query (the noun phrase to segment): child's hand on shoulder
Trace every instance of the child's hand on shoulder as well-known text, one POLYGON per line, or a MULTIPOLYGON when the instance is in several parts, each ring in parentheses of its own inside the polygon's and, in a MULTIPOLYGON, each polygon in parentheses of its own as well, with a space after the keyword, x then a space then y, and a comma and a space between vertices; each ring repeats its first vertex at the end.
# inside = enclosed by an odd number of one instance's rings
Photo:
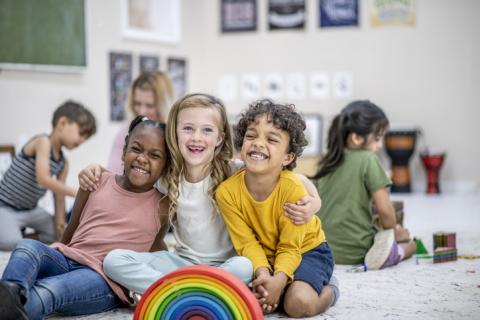
POLYGON ((80 188, 85 191, 93 191, 97 189, 99 184, 101 174, 103 170, 103 168, 98 164, 91 164, 79 172, 78 176, 80 187, 80 188))
POLYGON ((293 224, 300 225, 307 223, 315 214, 319 209, 316 204, 316 198, 310 195, 306 195, 300 199, 295 203, 284 203, 284 214, 291 220, 293 224))

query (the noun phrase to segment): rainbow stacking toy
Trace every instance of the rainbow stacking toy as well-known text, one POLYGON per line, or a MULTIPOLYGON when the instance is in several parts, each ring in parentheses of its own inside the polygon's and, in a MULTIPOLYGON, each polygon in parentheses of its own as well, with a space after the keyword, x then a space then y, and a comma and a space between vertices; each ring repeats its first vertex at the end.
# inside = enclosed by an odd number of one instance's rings
POLYGON ((151 285, 143 295, 135 310, 134 320, 188 320, 210 320, 215 319, 222 320, 233 319, 231 320, 263 319, 263 313, 255 297, 248 287, 232 274, 215 267, 204 265, 196 265, 182 268, 168 274, 151 285))

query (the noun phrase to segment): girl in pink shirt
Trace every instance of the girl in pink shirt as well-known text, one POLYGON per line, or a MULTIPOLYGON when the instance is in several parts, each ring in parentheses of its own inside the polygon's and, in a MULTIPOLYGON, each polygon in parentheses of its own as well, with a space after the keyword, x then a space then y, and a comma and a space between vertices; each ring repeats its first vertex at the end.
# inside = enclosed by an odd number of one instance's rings
POLYGON ((166 248, 162 238, 168 227, 168 200, 152 187, 160 177, 169 157, 165 147, 165 125, 139 116, 132 121, 126 138, 122 156, 125 165, 123 175, 116 175, 109 173, 102 174, 98 189, 92 192, 79 190, 75 201, 72 220, 66 228, 61 242, 48 246, 36 240, 23 240, 18 243, 11 256, 0 283, 0 319, 40 319, 52 313, 60 313, 64 315, 77 315, 97 313, 111 309, 129 300, 121 287, 107 278, 102 269, 103 259, 109 251, 118 248, 126 248, 136 251, 158 250, 166 248))

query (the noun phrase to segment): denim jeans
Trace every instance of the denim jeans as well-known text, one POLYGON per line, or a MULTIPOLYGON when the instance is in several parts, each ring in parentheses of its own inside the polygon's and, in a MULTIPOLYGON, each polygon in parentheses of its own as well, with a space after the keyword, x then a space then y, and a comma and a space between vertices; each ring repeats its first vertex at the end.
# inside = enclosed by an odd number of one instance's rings
POLYGON ((61 252, 38 241, 25 239, 19 242, 13 252, 1 279, 19 284, 25 290, 26 302, 24 307, 29 319, 40 319, 52 313, 59 313, 65 315, 79 315, 96 313, 106 311, 120 305, 120 301, 116 296, 100 274, 86 266, 78 263, 65 257, 61 252))

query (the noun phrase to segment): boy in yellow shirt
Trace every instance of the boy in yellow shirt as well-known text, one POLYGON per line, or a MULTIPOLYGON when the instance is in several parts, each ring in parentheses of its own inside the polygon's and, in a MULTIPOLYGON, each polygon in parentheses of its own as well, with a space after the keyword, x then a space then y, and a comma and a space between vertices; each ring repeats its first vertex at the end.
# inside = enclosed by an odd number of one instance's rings
POLYGON ((283 298, 283 309, 291 317, 303 317, 316 315, 322 313, 335 303, 338 293, 338 286, 329 282, 332 275, 334 264, 333 256, 322 229, 320 221, 316 215, 304 225, 295 225, 283 213, 283 204, 287 202, 295 202, 308 193, 292 170, 296 165, 296 160, 301 154, 307 143, 304 136, 305 122, 292 105, 280 105, 266 99, 255 102, 242 116, 236 128, 234 143, 240 153, 246 167, 222 183, 216 191, 216 200, 226 224, 237 253, 250 259, 254 265, 255 279, 252 283, 253 289, 265 313, 273 312, 283 298))

